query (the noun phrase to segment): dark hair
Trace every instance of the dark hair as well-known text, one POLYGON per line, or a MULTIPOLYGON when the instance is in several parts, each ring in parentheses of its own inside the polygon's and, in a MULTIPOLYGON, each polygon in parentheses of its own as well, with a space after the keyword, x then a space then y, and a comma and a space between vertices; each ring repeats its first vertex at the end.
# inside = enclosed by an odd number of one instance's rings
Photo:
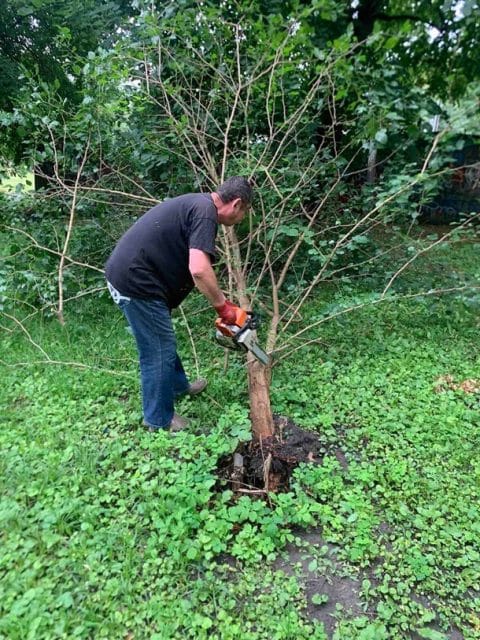
POLYGON ((253 197, 253 190, 251 185, 245 177, 239 176, 231 176, 216 189, 216 192, 224 203, 227 203, 239 197, 243 203, 249 205, 251 204, 253 197))

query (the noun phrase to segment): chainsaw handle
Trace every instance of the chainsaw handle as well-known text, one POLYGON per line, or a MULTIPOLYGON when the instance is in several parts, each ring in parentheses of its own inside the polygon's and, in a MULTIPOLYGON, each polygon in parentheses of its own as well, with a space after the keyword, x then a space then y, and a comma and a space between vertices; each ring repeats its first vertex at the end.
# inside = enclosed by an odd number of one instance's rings
POLYGON ((249 318, 249 314, 244 310, 237 306, 236 311, 235 320, 234 324, 225 324, 219 316, 215 321, 215 325, 218 331, 219 331, 224 335, 228 337, 233 337, 247 322, 249 318))

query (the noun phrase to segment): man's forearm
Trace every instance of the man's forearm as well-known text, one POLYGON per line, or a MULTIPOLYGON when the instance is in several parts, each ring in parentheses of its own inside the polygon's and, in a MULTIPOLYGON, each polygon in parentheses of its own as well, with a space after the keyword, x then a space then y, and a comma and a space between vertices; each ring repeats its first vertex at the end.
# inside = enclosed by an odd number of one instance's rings
POLYGON ((199 250, 194 249, 190 251, 189 267, 194 283, 197 288, 209 301, 214 306, 222 306, 225 302, 225 297, 218 285, 217 279, 212 267, 208 256, 199 250))
POLYGON ((212 268, 211 269, 192 275, 196 288, 206 297, 213 306, 219 306, 225 303, 225 297, 220 289, 214 272, 212 268))

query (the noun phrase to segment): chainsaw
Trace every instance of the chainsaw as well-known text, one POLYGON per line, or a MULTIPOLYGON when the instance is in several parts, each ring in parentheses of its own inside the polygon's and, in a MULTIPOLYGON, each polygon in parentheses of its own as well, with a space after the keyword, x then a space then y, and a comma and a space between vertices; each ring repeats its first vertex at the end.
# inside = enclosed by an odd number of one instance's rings
POLYGON ((258 345, 256 337, 256 330, 258 326, 258 318, 252 313, 239 308, 237 312, 234 324, 226 324, 218 317, 215 322, 216 330, 215 339, 223 348, 239 350, 250 351, 257 360, 266 366, 271 365, 271 357, 258 345))

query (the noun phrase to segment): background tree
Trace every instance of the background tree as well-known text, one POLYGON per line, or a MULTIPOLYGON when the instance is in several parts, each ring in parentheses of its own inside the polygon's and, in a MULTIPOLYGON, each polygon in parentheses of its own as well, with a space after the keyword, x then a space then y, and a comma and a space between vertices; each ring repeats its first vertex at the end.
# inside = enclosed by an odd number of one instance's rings
MULTIPOLYGON (((11 114, 22 90, 26 73, 49 86, 60 96, 73 106, 82 100, 81 75, 71 73, 72 63, 83 59, 100 44, 108 45, 114 41, 117 29, 125 17, 134 13, 130 0, 89 0, 81 3, 59 0, 6 0, 2 4, 0 18, 0 62, 2 70, 0 81, 0 108, 7 114, 11 114)), ((0 147, 3 158, 20 164, 24 152, 23 139, 27 133, 22 127, 12 126, 2 132, 0 147)), ((36 187, 47 186, 37 174, 36 187)))

